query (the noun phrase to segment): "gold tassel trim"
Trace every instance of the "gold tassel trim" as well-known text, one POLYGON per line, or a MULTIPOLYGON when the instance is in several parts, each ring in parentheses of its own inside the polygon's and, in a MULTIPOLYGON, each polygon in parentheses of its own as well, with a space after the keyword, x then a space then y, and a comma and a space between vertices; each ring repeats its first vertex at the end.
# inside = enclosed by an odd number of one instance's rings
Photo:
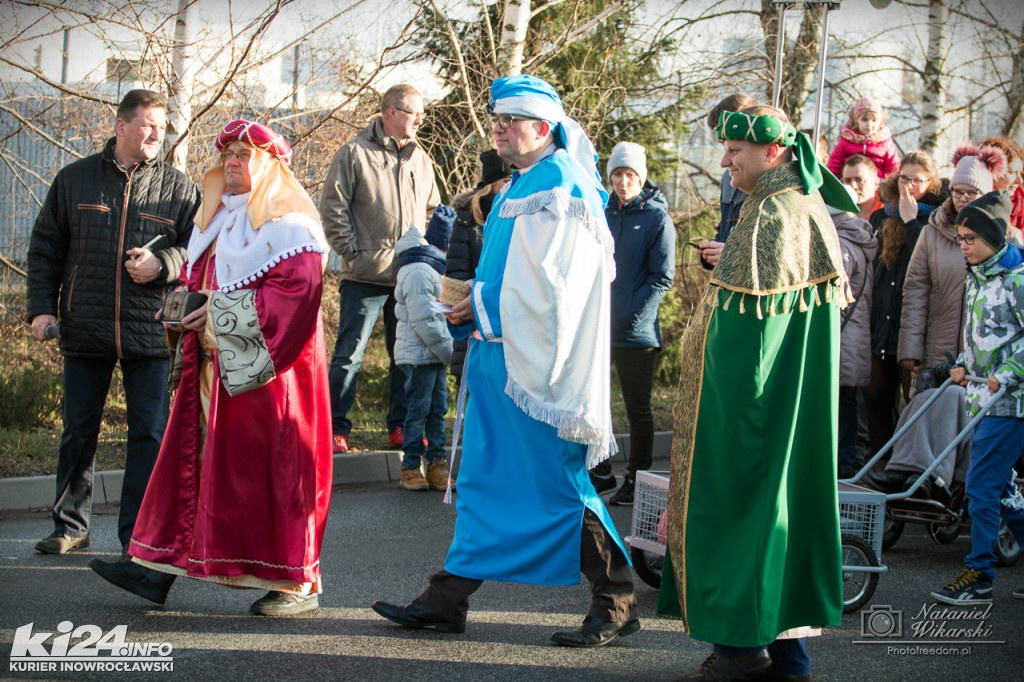
POLYGON ((758 320, 764 319, 762 314, 761 305, 761 297, 756 297, 755 303, 756 311, 756 316, 758 320))
POLYGON ((723 311, 728 311, 729 305, 733 297, 735 292, 730 291, 730 292, 722 307, 723 311))
MULTIPOLYGON (((799 305, 799 312, 807 312, 808 308, 808 304, 804 297, 804 290, 798 291, 799 305)), ((810 294, 807 295, 810 296, 810 294)))
POLYGON ((745 309, 744 302, 745 294, 741 294, 741 296, 739 304, 739 312, 741 315, 745 313, 745 309))

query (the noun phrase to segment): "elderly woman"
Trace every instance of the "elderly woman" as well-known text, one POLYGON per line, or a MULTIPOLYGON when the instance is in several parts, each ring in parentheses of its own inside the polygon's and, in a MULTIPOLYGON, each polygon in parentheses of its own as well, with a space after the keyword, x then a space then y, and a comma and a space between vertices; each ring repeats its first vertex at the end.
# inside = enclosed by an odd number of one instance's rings
POLYGON ((964 293, 965 279, 963 255, 955 241, 955 219, 960 210, 972 201, 993 190, 994 178, 1002 173, 1007 161, 1001 151, 993 147, 961 146, 952 156, 955 168, 950 184, 950 197, 930 215, 927 226, 923 229, 912 254, 905 279, 897 358, 904 369, 913 370, 921 366, 932 367, 945 360, 945 350, 957 355, 962 348, 962 332, 964 320, 964 293))
POLYGON ((896 422, 900 386, 909 399, 910 373, 897 362, 904 282, 912 253, 930 215, 949 195, 938 175, 935 161, 925 151, 913 151, 902 157, 899 171, 889 176, 879 187, 879 197, 885 204, 871 215, 870 222, 876 233, 878 244, 874 273, 871 312, 871 339, 872 361, 869 387, 869 439, 871 452, 877 452, 892 437, 896 422))
POLYGON ((184 275, 188 291, 207 294, 208 302, 169 327, 169 337, 178 337, 172 379, 180 376, 166 433, 127 553, 132 559, 113 563, 95 561, 89 565, 107 581, 152 601, 162 604, 177 574, 237 587, 268 590, 249 610, 256 615, 290 615, 317 608, 321 582, 319 555, 331 494, 332 460, 326 351, 320 309, 323 270, 328 252, 317 209, 290 170, 291 147, 276 131, 257 123, 239 119, 227 125, 216 140, 221 162, 205 175, 203 199, 188 247, 184 275))

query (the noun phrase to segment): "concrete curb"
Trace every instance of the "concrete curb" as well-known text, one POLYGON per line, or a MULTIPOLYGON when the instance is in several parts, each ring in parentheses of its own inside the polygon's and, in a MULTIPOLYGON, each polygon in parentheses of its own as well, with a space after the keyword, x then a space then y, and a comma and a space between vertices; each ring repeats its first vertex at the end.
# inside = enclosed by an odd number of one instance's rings
MULTIPOLYGON (((353 454, 339 454, 334 456, 333 482, 334 486, 399 481, 402 453, 398 451, 377 451, 353 454)), ((55 492, 55 475, 0 479, 0 512, 50 508, 53 503, 55 492)), ((94 504, 115 503, 119 501, 123 477, 123 469, 95 472, 93 488, 94 504)), ((666 464, 671 450, 672 432, 664 431, 655 433, 652 455, 656 461, 664 460, 666 464)), ((624 468, 628 451, 629 435, 616 435, 620 452, 613 458, 614 471, 618 472, 624 468)), ((457 462, 454 471, 457 475, 457 462)))

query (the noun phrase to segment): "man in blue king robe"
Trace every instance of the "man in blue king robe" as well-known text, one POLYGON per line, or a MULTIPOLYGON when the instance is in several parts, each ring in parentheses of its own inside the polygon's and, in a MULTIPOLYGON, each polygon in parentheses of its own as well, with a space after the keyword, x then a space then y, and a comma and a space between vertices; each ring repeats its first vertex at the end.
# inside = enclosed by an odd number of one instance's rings
POLYGON ((486 580, 552 585, 577 585, 581 571, 591 584, 592 601, 580 628, 552 633, 552 641, 562 646, 597 647, 639 630, 630 563, 608 513, 590 481, 586 471, 615 452, 610 409, 610 283, 614 276, 613 243, 603 214, 607 197, 596 169, 596 152, 580 125, 566 115, 555 89, 537 77, 521 75, 497 79, 491 86, 491 127, 498 155, 517 169, 503 192, 496 197, 484 229, 486 237, 470 295, 447 314, 456 338, 472 336, 464 377, 470 397, 465 413, 465 436, 459 473, 456 530, 443 569, 430 576, 428 588, 407 607, 376 601, 373 610, 401 626, 459 633, 465 631, 469 596, 486 580))

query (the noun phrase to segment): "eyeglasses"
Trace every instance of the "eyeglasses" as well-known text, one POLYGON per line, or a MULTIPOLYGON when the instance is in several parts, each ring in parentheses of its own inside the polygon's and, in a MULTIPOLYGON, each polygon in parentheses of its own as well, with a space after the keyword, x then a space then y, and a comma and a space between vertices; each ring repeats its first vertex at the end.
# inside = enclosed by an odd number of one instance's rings
POLYGON ((951 194, 954 199, 966 198, 970 200, 974 200, 982 194, 982 192, 975 190, 964 190, 952 189, 951 194))
POLYGON ((426 115, 424 111, 416 112, 412 111, 396 106, 392 107, 403 112, 421 120, 425 119, 425 115, 426 115))
POLYGON ((250 159, 252 155, 252 151, 245 149, 247 150, 221 152, 219 156, 223 163, 227 163, 230 159, 234 158, 238 159, 241 163, 247 163, 250 159))
POLYGON ((502 129, 508 129, 514 121, 533 120, 539 120, 532 117, 521 116, 508 114, 491 114, 490 118, 492 125, 497 124, 502 129))
POLYGON ((957 234, 954 238, 955 241, 958 246, 964 243, 970 246, 974 244, 974 243, 977 238, 977 234, 967 235, 961 235, 957 234))
POLYGON ((911 185, 920 185, 925 184, 929 180, 926 178, 915 178, 901 174, 897 177, 900 184, 911 185))

